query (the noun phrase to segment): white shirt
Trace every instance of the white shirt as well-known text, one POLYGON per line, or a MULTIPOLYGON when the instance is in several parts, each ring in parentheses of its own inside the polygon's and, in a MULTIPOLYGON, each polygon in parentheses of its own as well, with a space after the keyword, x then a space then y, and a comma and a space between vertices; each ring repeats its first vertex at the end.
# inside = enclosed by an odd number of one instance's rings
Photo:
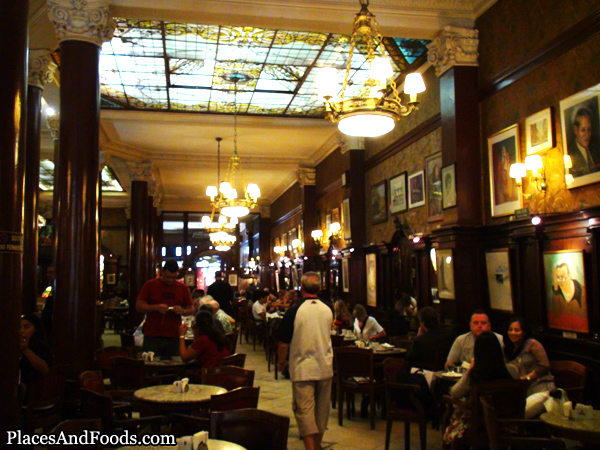
POLYGON ((358 319, 355 319, 354 324, 354 332, 359 339, 362 338, 366 339, 372 336, 379 334, 383 329, 374 317, 368 316, 367 320, 363 327, 362 332, 360 328, 358 319))
POLYGON ((265 310, 266 303, 262 304, 260 301, 256 301, 253 305, 252 308, 252 312, 253 316, 256 321, 262 321, 263 318, 260 313, 264 312, 265 310))

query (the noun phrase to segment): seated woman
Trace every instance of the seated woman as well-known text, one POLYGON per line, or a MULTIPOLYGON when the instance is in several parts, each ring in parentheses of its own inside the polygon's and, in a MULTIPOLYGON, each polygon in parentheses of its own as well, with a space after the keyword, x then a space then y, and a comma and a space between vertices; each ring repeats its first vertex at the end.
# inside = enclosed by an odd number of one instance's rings
POLYGON ((528 326, 522 317, 514 317, 509 321, 508 338, 505 342, 504 352, 508 361, 518 369, 520 378, 529 380, 525 416, 526 420, 545 412, 544 402, 548 399, 550 392, 555 390, 554 378, 550 373, 550 364, 546 353, 541 343, 531 337, 528 326))
MULTIPOLYGON (((474 357, 470 368, 462 377, 451 389, 450 394, 452 398, 459 399, 468 397, 473 383, 494 381, 504 379, 518 379, 518 371, 514 366, 505 364, 503 352, 497 337, 491 332, 484 332, 476 339, 474 347, 474 357)), ((444 441, 448 444, 463 436, 465 430, 469 428, 470 424, 470 411, 458 408, 455 408, 449 425, 444 432, 444 441)))
POLYGON ((20 362, 21 384, 28 385, 37 376, 46 374, 53 362, 53 357, 51 349, 47 341, 42 323, 39 317, 33 314, 26 314, 21 316, 20 343, 21 355, 20 362))
POLYGON ((371 341, 381 339, 386 337, 386 332, 373 316, 368 316, 366 310, 362 304, 358 304, 354 307, 353 314, 355 319, 353 327, 355 335, 365 340, 367 339, 371 341))
POLYGON ((336 330, 352 329, 353 327, 352 316, 343 300, 339 299, 334 302, 334 315, 335 319, 333 325, 333 329, 336 330))
POLYGON ((180 355, 183 361, 187 362, 195 358, 201 367, 206 368, 216 367, 221 359, 229 355, 228 342, 222 333, 217 328, 214 322, 212 314, 202 309, 197 315, 192 328, 194 335, 194 340, 192 344, 189 348, 185 348, 185 334, 188 328, 184 322, 179 328, 180 341, 179 339, 180 355))

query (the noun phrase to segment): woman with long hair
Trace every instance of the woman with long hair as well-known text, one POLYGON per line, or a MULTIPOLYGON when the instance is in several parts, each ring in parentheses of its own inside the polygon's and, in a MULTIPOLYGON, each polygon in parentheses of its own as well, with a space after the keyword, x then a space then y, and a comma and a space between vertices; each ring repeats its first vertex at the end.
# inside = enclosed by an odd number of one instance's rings
POLYGON ((20 362, 21 384, 28 385, 34 377, 46 374, 53 362, 53 357, 51 349, 47 341, 42 323, 40 318, 33 314, 26 314, 21 316, 20 341, 20 345, 21 355, 20 362))
POLYGON ((348 309, 346 304, 343 300, 339 299, 334 302, 334 319, 333 327, 335 330, 352 329, 353 327, 353 319, 352 315, 348 309))
POLYGON ((530 330, 525 320, 517 316, 510 319, 507 333, 508 337, 505 341, 505 347, 504 352, 508 361, 518 369, 520 378, 529 380, 525 415, 527 419, 537 416, 545 411, 544 403, 548 398, 551 392, 555 390, 554 378, 550 373, 550 363, 544 348, 540 342, 532 338, 530 330))
MULTIPOLYGON (((474 347, 473 359, 470 368, 452 388, 450 392, 451 397, 457 399, 468 397, 473 383, 487 382, 505 379, 514 379, 518 378, 518 372, 515 367, 511 365, 507 366, 499 339, 493 332, 484 332, 476 339, 474 347)), ((450 423, 443 434, 444 441, 448 444, 463 436, 464 432, 470 425, 470 411, 455 407, 450 423)))
POLYGON ((179 328, 180 340, 179 338, 180 354, 183 361, 187 362, 195 358, 200 365, 204 368, 216 367, 221 359, 229 355, 228 341, 215 325, 212 314, 204 310, 200 310, 196 317, 192 328, 194 335, 194 341, 190 347, 186 349, 185 342, 185 334, 188 328, 184 322, 179 328))

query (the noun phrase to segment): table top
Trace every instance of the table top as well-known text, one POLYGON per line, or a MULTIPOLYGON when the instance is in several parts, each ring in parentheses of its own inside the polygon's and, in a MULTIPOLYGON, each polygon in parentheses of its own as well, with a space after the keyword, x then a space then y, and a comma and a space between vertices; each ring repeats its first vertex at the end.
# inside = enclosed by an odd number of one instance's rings
POLYGON ((461 373, 442 371, 436 371, 435 374, 436 378, 439 379, 451 382, 456 382, 462 378, 463 374, 461 373))
POLYGON ((571 431, 572 432, 580 432, 583 434, 594 434, 596 439, 600 439, 600 411, 594 410, 592 419, 584 420, 579 419, 575 420, 570 419, 561 414, 553 412, 548 412, 544 413, 540 416, 541 420, 551 426, 571 431))
POLYGON ((162 385, 143 388, 134 392, 134 396, 140 400, 159 403, 184 403, 201 402, 210 400, 211 395, 221 394, 228 391, 221 387, 210 385, 204 385, 188 384, 189 389, 186 393, 174 392, 174 385, 162 385))
MULTIPOLYGON (((209 450, 246 450, 245 448, 237 444, 226 441, 213 439, 209 439, 207 444, 209 450)), ((117 450, 177 450, 179 446, 175 445, 176 446, 129 446, 121 447, 117 450)))
POLYGON ((181 360, 161 360, 157 359, 152 361, 146 360, 144 362, 146 366, 157 367, 178 367, 187 365, 181 360))

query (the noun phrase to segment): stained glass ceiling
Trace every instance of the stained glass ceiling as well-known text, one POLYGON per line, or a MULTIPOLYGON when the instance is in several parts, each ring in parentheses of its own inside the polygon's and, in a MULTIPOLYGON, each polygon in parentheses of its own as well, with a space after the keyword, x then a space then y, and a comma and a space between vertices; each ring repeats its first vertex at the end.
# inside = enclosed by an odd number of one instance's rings
MULTIPOLYGON (((339 81, 341 86, 348 57, 350 37, 345 35, 263 29, 259 28, 187 24, 175 22, 116 19, 117 26, 113 39, 103 45, 100 60, 102 108, 210 113, 233 113, 236 84, 233 80, 237 78, 237 112, 241 114, 307 117, 319 117, 324 115, 324 107, 317 95, 316 79, 321 67, 334 67, 339 69, 339 81)), ((425 62, 427 40, 383 38, 386 51, 391 56, 396 76, 413 71, 425 62)), ((346 90, 346 95, 352 95, 365 80, 368 67, 362 47, 359 42, 352 59, 350 79, 353 84, 346 90)))

